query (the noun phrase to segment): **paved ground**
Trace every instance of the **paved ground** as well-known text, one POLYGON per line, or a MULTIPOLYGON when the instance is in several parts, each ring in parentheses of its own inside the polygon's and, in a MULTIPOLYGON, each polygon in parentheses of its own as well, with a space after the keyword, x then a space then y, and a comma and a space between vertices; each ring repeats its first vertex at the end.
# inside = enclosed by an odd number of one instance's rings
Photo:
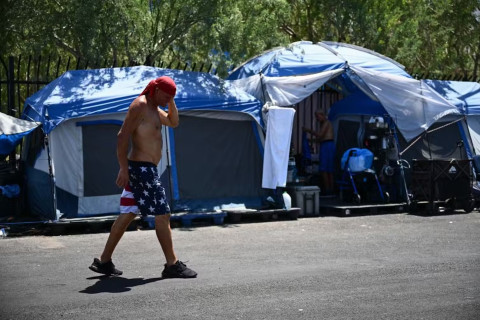
POLYGON ((467 214, 455 214, 426 217, 404 214, 391 214, 342 218, 336 217, 303 218, 296 221, 232 224, 173 230, 176 251, 200 276, 196 279, 160 279, 163 259, 153 230, 126 232, 113 260, 125 274, 120 278, 101 278, 86 268, 103 247, 107 234, 103 233, 48 237, 44 236, 0 239, 0 319, 277 319, 478 319, 480 312, 480 212, 467 214))

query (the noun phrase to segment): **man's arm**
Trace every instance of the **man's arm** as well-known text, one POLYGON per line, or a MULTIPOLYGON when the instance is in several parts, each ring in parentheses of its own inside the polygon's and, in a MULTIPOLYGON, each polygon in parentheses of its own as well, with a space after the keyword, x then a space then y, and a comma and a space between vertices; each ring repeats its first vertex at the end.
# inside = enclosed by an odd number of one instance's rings
POLYGON ((306 132, 311 134, 312 136, 312 137, 311 141, 316 142, 320 142, 322 141, 321 137, 321 133, 320 131, 318 132, 314 130, 306 128, 302 129, 306 132))
POLYGON ((117 186, 122 188, 126 186, 129 180, 128 175, 128 147, 131 136, 139 124, 142 119, 142 106, 145 102, 140 101, 141 97, 139 97, 132 102, 131 106, 130 106, 122 126, 120 130, 117 135, 117 159, 120 167, 116 182, 117 186))
POLYGON ((174 99, 172 98, 168 103, 168 113, 162 110, 163 109, 158 109, 161 116, 161 120, 164 125, 174 128, 178 126, 179 125, 179 121, 178 110, 175 103, 174 99))

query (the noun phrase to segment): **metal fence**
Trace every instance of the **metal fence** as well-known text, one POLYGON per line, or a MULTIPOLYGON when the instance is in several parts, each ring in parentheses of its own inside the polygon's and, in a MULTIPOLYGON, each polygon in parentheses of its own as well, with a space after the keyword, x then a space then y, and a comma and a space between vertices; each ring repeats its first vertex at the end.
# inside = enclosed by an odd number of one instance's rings
POLYGON ((416 79, 423 79, 440 80, 463 81, 476 82, 480 82, 480 76, 473 74, 453 73, 449 74, 436 72, 420 71, 406 71, 416 79))
MULTIPOLYGON (((139 64, 135 62, 121 61, 120 64, 117 60, 98 62, 84 61, 70 57, 50 57, 34 56, 22 57, 23 56, 5 58, 0 57, 0 112, 16 117, 20 117, 25 100, 31 95, 67 71, 72 70, 134 66, 139 64)), ((169 62, 159 61, 152 63, 152 66, 174 69, 204 72, 215 74, 216 72, 211 63, 187 63, 180 61, 171 61, 169 62)))
MULTIPOLYGON (((16 117, 20 117, 25 99, 65 72, 71 70, 134 66, 139 64, 131 61, 91 61, 73 58, 72 56, 63 57, 21 56, 15 57, 12 56, 0 58, 0 111, 16 117)), ((154 61, 151 65, 165 68, 172 69, 206 72, 215 74, 216 72, 211 63, 188 63, 180 61, 154 61)), ((446 80, 469 81, 480 81, 480 77, 475 75, 455 74, 441 74, 414 70, 409 72, 417 79, 431 79, 446 80)))

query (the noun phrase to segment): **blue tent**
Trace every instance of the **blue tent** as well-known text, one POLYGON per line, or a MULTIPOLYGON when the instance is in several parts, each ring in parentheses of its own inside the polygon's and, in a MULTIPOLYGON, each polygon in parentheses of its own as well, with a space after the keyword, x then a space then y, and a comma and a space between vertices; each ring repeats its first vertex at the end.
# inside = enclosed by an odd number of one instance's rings
POLYGON ((149 81, 163 75, 171 76, 177 84, 176 104, 179 110, 180 126, 174 129, 163 128, 164 147, 162 159, 158 166, 174 211, 211 210, 224 204, 237 203, 260 205, 263 192, 261 185, 263 134, 260 115, 261 105, 259 101, 242 90, 210 74, 141 66, 139 67, 68 71, 26 100, 23 117, 41 123, 49 141, 48 148, 38 143, 44 141, 35 136, 30 136, 26 150, 28 201, 32 213, 50 219, 92 216, 118 213, 120 190, 114 185, 118 169, 116 157, 116 137, 130 103, 140 94, 149 81))
MULTIPOLYGON (((480 105, 480 84, 469 82, 430 80, 425 80, 424 84, 430 87, 447 101, 458 109, 458 114, 442 117, 431 127, 425 131, 426 135, 410 142, 405 141, 404 137, 398 134, 400 153, 403 158, 409 161, 413 159, 444 158, 452 157, 457 158, 472 157, 472 144, 479 150, 480 132, 480 117, 477 117, 480 105), (462 148, 458 148, 458 141, 464 141, 462 148), (463 121, 465 115, 468 121, 463 121)), ((335 124, 336 132, 345 131, 346 125, 354 121, 358 123, 365 123, 376 117, 388 117, 388 113, 381 103, 372 99, 361 91, 357 91, 332 105, 329 112, 329 119, 335 124), (340 118, 344 123, 339 123, 340 118)), ((344 135, 353 136, 356 144, 360 147, 366 133, 361 131, 362 126, 357 126, 355 131, 344 135)))
MULTIPOLYGON (((464 141, 469 141, 470 139, 475 154, 480 154, 480 84, 476 82, 455 81, 441 80, 426 80, 426 83, 434 89, 447 100, 458 108, 465 115, 468 128, 469 135, 464 133, 464 141)), ((468 143, 465 147, 469 148, 468 143)), ((468 156, 472 156, 471 152, 468 156)))
POLYGON ((370 50, 349 44, 330 42, 313 43, 306 41, 299 41, 282 48, 275 48, 247 61, 231 73, 228 78, 238 86, 256 97, 264 103, 282 107, 294 105, 304 100, 324 84, 328 84, 346 97, 361 91, 373 100, 378 101, 395 122, 398 129, 408 141, 415 139, 440 118, 450 114, 461 114, 457 107, 449 102, 424 82, 412 78, 404 69, 402 65, 389 58, 370 50))
POLYGON ((480 115, 480 83, 474 82, 443 80, 426 80, 427 84, 462 111, 463 114, 470 115, 480 115))
POLYGON ((245 78, 261 73, 266 76, 273 77, 295 76, 298 75, 310 74, 345 68, 349 65, 380 71, 401 76, 410 77, 402 65, 395 61, 368 49, 348 44, 333 42, 321 42, 315 43, 308 41, 299 41, 291 44, 285 47, 280 47, 269 50, 258 56, 250 59, 231 73, 228 78, 230 80, 245 78))
POLYGON ((46 133, 50 132, 63 121, 74 118, 111 113, 125 112, 135 97, 137 97, 150 80, 166 74, 175 80, 177 87, 176 103, 180 110, 220 110, 239 111, 249 113, 260 123, 258 101, 249 95, 217 77, 207 73, 181 71, 143 66, 138 67, 68 71, 36 93, 26 99, 23 115, 25 119, 41 122, 46 133))

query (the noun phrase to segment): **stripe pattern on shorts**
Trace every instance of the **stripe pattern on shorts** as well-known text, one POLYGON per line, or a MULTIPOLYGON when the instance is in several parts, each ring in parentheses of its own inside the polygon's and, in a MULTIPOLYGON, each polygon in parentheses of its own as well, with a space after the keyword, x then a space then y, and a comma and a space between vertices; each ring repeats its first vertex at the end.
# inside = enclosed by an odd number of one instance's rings
POLYGON ((120 213, 129 213, 140 214, 140 211, 138 207, 130 186, 127 184, 124 189, 121 196, 120 203, 120 213))

